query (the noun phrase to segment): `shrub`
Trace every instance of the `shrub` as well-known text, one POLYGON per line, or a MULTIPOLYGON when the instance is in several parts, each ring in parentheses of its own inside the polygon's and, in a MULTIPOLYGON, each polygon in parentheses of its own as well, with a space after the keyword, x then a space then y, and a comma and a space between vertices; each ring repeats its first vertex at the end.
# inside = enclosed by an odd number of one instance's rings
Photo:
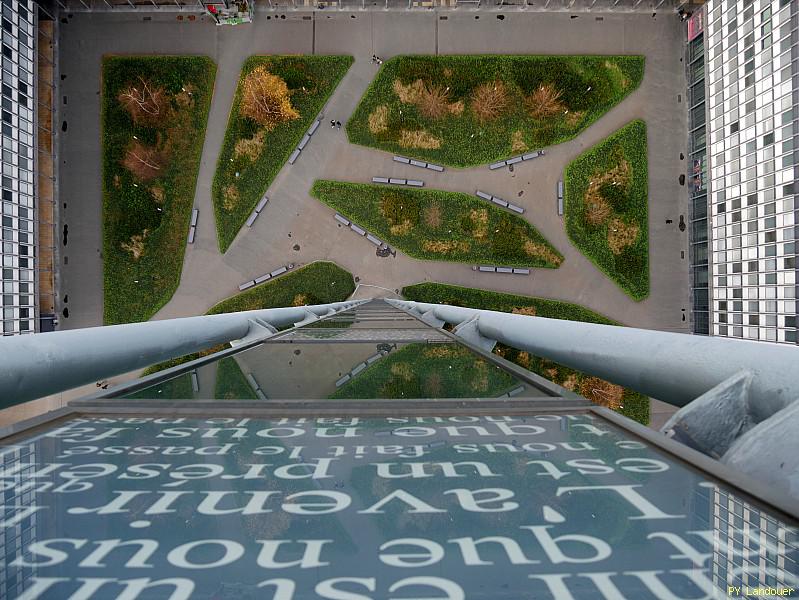
POLYGON ((471 104, 471 108, 477 119, 480 122, 492 121, 500 117, 508 107, 509 101, 507 88, 501 80, 491 82, 487 82, 479 86, 474 90, 471 104))
POLYGON ((561 100, 562 93, 551 83, 539 85, 526 99, 526 104, 530 114, 534 119, 539 120, 562 114, 567 109, 561 100))
POLYGON ((241 115, 251 119, 263 126, 266 131, 271 131, 280 123, 298 118, 299 114, 291 105, 288 87, 283 79, 267 71, 263 66, 259 66, 245 76, 242 85, 241 115))

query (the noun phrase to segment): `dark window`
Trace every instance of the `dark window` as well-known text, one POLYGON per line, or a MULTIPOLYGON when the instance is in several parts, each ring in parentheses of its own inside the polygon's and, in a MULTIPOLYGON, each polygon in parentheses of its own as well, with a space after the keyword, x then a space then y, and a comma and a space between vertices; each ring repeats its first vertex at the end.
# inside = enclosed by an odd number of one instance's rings
POLYGON ((730 125, 730 134, 735 133, 739 131, 739 122, 737 121, 730 125))
POLYGON ((747 197, 747 206, 757 205, 758 199, 757 194, 752 194, 748 196, 747 197))
POLYGON ((794 316, 786 316, 785 319, 785 326, 787 327, 791 327, 795 328, 796 326, 796 317, 794 316))
POLYGON ((763 144, 766 145, 772 144, 774 141, 774 132, 767 134, 763 137, 763 144))
POLYGON ((757 272, 758 270, 758 262, 756 261, 751 261, 747 263, 747 268, 748 272, 757 272))
POLYGON ((2 55, 8 58, 12 58, 12 52, 11 48, 4 44, 2 46, 2 55))
POLYGON ((749 325, 758 325, 759 323, 759 319, 758 315, 750 315, 749 318, 749 325))
POLYGON ((742 263, 733 263, 732 268, 732 272, 735 273, 741 273, 742 271, 742 263))

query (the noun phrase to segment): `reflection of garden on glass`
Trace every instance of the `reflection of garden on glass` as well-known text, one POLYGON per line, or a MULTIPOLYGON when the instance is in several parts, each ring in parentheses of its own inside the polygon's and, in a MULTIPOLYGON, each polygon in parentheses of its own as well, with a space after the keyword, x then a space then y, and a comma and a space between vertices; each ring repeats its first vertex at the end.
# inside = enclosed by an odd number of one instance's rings
POLYGON ((473 56, 399 56, 386 61, 367 91, 347 125, 348 136, 352 142, 455 167, 464 167, 484 164, 571 139, 637 88, 643 78, 644 58, 640 56, 512 56, 477 55, 473 56))
MULTIPOLYGON (((621 324, 581 306, 566 302, 449 285, 431 282, 404 287, 402 293, 407 300, 467 307, 526 315, 612 325, 621 324)), ((571 390, 598 404, 612 409, 645 425, 649 423, 650 405, 649 398, 637 392, 585 374, 551 361, 499 344, 494 351, 502 357, 559 385, 571 390)))
POLYGON ((416 343, 394 351, 379 360, 354 377, 331 395, 330 399, 388 399, 496 397, 512 388, 517 382, 512 376, 463 347, 455 344, 439 344, 435 345, 416 343))

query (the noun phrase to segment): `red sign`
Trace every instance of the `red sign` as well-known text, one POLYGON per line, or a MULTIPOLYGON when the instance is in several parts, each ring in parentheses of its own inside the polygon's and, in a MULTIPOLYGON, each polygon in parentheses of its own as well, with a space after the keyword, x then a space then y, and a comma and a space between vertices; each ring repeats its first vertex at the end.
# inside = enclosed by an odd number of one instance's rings
POLYGON ((696 38, 704 29, 703 11, 699 9, 688 19, 688 40, 689 42, 696 38))

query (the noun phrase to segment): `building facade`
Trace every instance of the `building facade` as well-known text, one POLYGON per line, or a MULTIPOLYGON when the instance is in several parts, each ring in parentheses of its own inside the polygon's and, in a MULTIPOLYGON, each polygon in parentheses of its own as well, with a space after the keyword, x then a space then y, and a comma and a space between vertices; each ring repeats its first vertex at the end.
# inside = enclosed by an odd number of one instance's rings
POLYGON ((34 332, 36 320, 36 243, 34 194, 35 128, 35 31, 36 5, 29 0, 3 0, 2 7, 2 257, 2 294, 0 298, 0 308, 2 312, 2 335, 34 332))
MULTIPOLYGON (((797 344, 797 226, 799 183, 799 50, 797 32, 799 5, 792 0, 711 0, 704 8, 705 29, 704 34, 706 107, 708 211, 707 231, 710 237, 710 333, 714 335, 797 344)), ((704 224, 701 219, 694 222, 693 235, 701 237, 704 224)))

